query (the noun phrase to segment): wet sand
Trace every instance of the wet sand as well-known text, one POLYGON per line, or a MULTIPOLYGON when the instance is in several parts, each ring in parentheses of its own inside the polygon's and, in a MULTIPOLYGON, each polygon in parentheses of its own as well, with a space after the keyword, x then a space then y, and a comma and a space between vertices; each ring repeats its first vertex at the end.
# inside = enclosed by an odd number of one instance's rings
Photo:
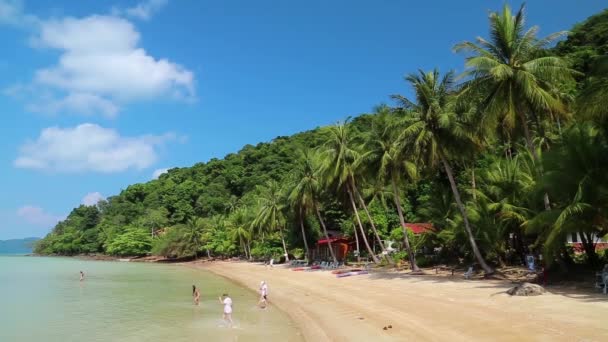
POLYGON ((504 293, 512 284, 499 281, 465 281, 458 275, 451 277, 413 276, 402 273, 379 273, 339 278, 327 271, 297 272, 281 266, 269 269, 262 265, 242 262, 212 262, 189 264, 189 266, 204 269, 233 280, 256 291, 260 281, 265 280, 269 285, 269 296, 270 302, 289 314, 298 325, 307 341, 542 341, 608 341, 608 295, 580 295, 554 292, 534 297, 512 297, 504 293), (393 328, 384 330, 389 324, 393 328))

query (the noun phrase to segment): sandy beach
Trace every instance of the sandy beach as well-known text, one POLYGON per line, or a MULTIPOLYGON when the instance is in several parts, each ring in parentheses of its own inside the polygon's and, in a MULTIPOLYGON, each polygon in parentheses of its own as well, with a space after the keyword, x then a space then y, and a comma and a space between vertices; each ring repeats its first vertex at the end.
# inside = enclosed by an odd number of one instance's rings
POLYGON ((269 283, 271 303, 289 314, 298 325, 307 341, 559 341, 608 341, 608 326, 606 318, 608 311, 608 297, 599 294, 595 295, 550 292, 542 296, 530 297, 512 297, 504 293, 512 284, 499 281, 466 281, 457 275, 453 277, 413 276, 402 273, 375 273, 338 279, 328 271, 296 272, 281 266, 269 269, 262 265, 242 262, 213 262, 189 264, 189 266, 208 270, 256 290, 261 279, 269 283), (384 330, 390 324, 392 328, 384 330))

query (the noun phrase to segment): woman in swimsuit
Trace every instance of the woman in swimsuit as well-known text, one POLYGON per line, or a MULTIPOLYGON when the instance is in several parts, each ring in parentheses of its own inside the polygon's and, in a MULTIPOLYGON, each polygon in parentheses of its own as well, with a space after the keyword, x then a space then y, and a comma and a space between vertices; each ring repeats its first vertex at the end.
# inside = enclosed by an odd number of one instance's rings
POLYGON ((194 299, 194 304, 198 306, 200 301, 200 293, 198 289, 194 284, 192 287, 193 288, 193 292, 192 295, 194 299))

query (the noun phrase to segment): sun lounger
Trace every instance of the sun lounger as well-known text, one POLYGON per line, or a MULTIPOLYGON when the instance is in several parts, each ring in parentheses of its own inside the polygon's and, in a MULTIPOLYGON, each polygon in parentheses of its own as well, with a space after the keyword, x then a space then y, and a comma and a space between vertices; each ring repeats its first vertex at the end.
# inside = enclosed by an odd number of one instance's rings
POLYGON ((354 271, 343 273, 336 274, 336 277, 339 278, 351 276, 368 274, 370 272, 363 270, 359 270, 361 271, 354 271))

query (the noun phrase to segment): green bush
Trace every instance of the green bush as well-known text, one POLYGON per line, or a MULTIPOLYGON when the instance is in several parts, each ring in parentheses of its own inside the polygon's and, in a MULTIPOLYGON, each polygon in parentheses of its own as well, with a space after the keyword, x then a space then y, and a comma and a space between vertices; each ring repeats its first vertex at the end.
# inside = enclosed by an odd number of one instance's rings
POLYGON ((303 259, 306 257, 305 252, 303 248, 295 248, 291 250, 290 253, 292 255, 297 259, 303 259))
POLYGON ((433 264, 433 260, 432 259, 422 255, 416 257, 416 262, 419 267, 427 267, 432 265, 433 264))
POLYGON ((107 252, 112 255, 127 256, 138 256, 148 254, 151 250, 152 242, 149 234, 146 230, 130 227, 124 233, 119 235, 108 245, 107 252))

